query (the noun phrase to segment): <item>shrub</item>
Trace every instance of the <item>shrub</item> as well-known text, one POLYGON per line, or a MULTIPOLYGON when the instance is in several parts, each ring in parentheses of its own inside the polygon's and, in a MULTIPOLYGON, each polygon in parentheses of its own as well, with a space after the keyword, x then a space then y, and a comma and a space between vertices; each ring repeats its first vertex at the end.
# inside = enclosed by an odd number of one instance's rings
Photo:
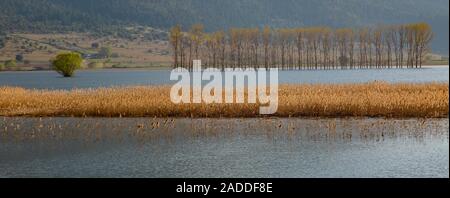
POLYGON ((91 46, 91 48, 95 49, 99 48, 99 43, 92 43, 91 46))
POLYGON ((5 68, 4 64, 2 63, 0 63, 0 71, 4 70, 5 68))
POLYGON ((5 62, 5 67, 10 69, 16 67, 17 64, 15 60, 9 60, 5 62))
POLYGON ((125 66, 120 63, 116 63, 118 64, 114 64, 113 63, 112 68, 125 68, 125 66))
POLYGON ((121 56, 117 53, 112 53, 111 56, 111 58, 118 58, 121 56))
POLYGON ((81 64, 83 60, 80 54, 72 52, 68 53, 65 53, 57 55, 55 59, 52 62, 53 69, 65 77, 72 77, 75 71, 76 70, 81 68, 81 64))
POLYGON ((110 58, 112 55, 112 49, 109 47, 102 47, 99 52, 100 53, 98 53, 101 58, 110 58))
POLYGON ((17 54, 19 55, 16 55, 15 59, 17 62, 21 62, 25 59, 24 58, 22 54, 17 54))
POLYGON ((92 62, 88 64, 89 69, 90 68, 93 69, 103 68, 104 66, 105 65, 101 62, 92 62))

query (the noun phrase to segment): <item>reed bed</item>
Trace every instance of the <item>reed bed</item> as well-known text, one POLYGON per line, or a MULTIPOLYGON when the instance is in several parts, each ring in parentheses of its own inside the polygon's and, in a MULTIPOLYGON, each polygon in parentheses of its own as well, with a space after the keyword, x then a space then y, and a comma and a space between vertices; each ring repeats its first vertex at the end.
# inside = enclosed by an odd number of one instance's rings
MULTIPOLYGON (((82 117, 212 117, 259 117, 259 104, 173 104, 170 99, 170 86, 138 86, 134 87, 123 87, 107 88, 66 90, 32 90, 14 87, 0 87, 0 116, 25 116, 40 117, 59 116, 82 117)), ((279 92, 279 104, 278 111, 271 116, 284 117, 388 117, 447 118, 449 113, 449 90, 448 83, 422 83, 418 84, 398 83, 372 82, 370 83, 346 84, 318 84, 280 85, 279 92)))

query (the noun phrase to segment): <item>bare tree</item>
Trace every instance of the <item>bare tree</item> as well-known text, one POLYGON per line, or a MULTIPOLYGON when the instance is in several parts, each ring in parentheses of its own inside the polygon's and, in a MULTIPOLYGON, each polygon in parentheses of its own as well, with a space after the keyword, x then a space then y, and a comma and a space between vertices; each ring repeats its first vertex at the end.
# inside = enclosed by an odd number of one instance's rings
POLYGON ((294 28, 284 28, 273 30, 267 26, 262 29, 256 28, 231 28, 227 33, 220 31, 209 33, 204 33, 202 24, 197 24, 192 26, 189 32, 182 32, 179 24, 170 29, 169 39, 173 54, 174 67, 185 67, 192 70, 192 60, 202 58, 208 66, 224 68, 228 65, 235 67, 251 67, 256 68, 261 67, 264 61, 264 68, 277 67, 284 69, 330 69, 339 68, 344 69, 367 68, 389 68, 396 67, 401 69, 406 62, 408 68, 413 67, 417 68, 423 65, 424 58, 430 51, 429 44, 433 36, 431 28, 426 22, 402 25, 378 26, 374 28, 362 28, 356 29, 342 28, 334 30, 326 27, 294 28))
POLYGON ((263 30, 262 36, 263 38, 264 56, 264 66, 267 70, 269 66, 269 49, 272 33, 271 28, 267 26, 265 26, 263 30))
POLYGON ((178 59, 179 53, 180 42, 182 34, 180 25, 176 25, 170 30, 170 34, 169 38, 171 45, 173 49, 174 57, 174 67, 178 67, 179 65, 178 59))

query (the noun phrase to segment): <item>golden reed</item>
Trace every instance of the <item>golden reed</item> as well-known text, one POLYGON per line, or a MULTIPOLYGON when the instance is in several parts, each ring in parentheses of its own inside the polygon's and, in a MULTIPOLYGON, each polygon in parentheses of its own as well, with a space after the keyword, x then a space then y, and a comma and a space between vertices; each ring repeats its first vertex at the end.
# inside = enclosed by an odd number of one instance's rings
MULTIPOLYGON (((170 86, 138 86, 133 87, 82 89, 68 91, 58 90, 33 90, 11 87, 0 87, 0 116, 65 116, 82 117, 86 116, 99 117, 259 117, 259 104, 173 104, 170 99, 170 86)), ((424 83, 418 84, 371 82, 372 83, 348 84, 321 84, 281 85, 279 89, 279 105, 277 113, 271 116, 284 117, 396 117, 444 118, 449 116, 449 90, 448 83, 424 83)))

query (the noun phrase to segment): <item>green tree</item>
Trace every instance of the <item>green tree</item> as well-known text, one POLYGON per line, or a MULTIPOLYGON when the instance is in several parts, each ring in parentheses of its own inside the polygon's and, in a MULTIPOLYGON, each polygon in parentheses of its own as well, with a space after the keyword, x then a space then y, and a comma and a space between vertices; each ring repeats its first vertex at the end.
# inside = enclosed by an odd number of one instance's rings
POLYGON ((55 59, 52 62, 53 69, 65 77, 72 77, 75 71, 76 70, 81 68, 81 64, 83 60, 80 54, 72 52, 68 53, 65 53, 57 55, 55 59))
POLYGON ((91 46, 91 48, 95 49, 99 48, 99 43, 92 43, 91 46))
POLYGON ((15 58, 17 62, 23 62, 24 58, 22 54, 17 54, 15 58))
POLYGON ((10 69, 16 67, 16 65, 17 65, 15 60, 9 60, 5 62, 5 67, 10 69))
POLYGON ((112 51, 111 47, 102 47, 99 52, 99 56, 103 58, 110 58, 112 55, 112 51))

